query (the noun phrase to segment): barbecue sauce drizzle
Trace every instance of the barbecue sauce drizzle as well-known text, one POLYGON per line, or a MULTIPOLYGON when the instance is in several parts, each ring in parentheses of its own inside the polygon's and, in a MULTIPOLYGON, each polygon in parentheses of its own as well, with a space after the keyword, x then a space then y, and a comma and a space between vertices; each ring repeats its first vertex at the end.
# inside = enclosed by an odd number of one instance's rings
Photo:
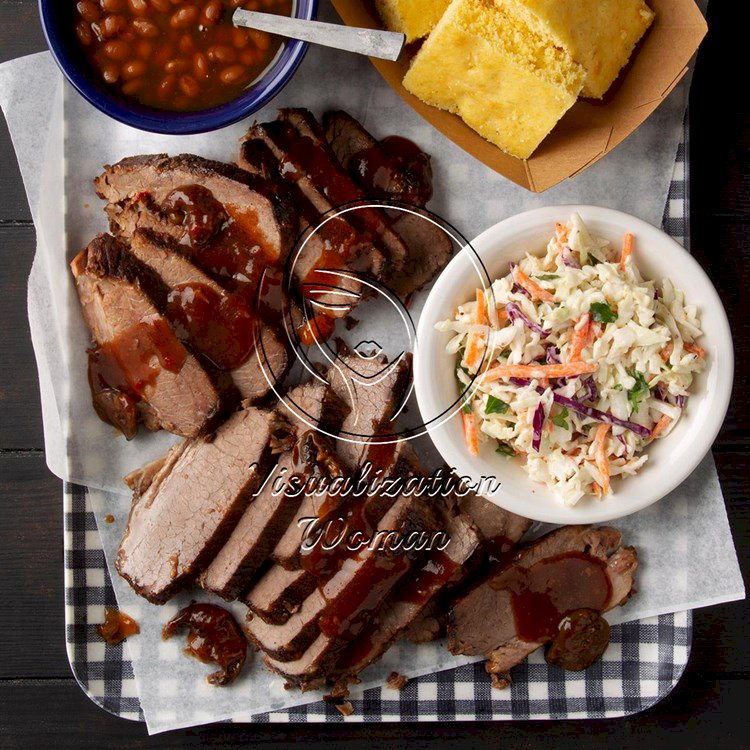
POLYGON ((216 663, 221 669, 208 675, 207 680, 211 685, 228 685, 238 676, 246 659, 247 651, 247 641, 242 631, 231 613, 221 607, 208 603, 197 603, 193 602, 182 610, 163 627, 163 637, 166 641, 181 630, 188 629, 187 645, 185 653, 205 663, 216 663))
POLYGON ((570 552, 542 559, 527 569, 513 564, 489 582, 494 589, 510 591, 512 609, 518 637, 525 642, 543 642, 556 636, 561 620, 572 611, 584 608, 602 612, 606 607, 611 595, 611 586, 604 561, 582 552, 570 552))
POLYGON ((105 622, 97 625, 96 627, 98 634, 110 645, 114 647, 130 636, 140 633, 140 629, 138 624, 135 620, 125 613, 115 608, 107 607, 105 610, 105 622))

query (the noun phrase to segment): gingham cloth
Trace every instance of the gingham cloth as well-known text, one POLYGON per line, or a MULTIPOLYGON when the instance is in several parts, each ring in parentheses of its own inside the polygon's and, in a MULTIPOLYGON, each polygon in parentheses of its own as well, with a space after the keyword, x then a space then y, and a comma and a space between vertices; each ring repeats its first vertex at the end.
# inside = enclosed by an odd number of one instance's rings
MULTIPOLYGON (((682 675, 688 660, 692 635, 692 613, 680 612, 618 625, 611 629, 611 644, 603 659, 582 673, 571 673, 547 665, 539 651, 513 670, 513 687, 502 691, 493 689, 481 662, 413 679, 400 691, 380 687, 365 691, 361 699, 352 699, 355 713, 345 719, 332 704, 319 701, 281 711, 254 715, 252 722, 331 722, 434 721, 601 718, 632 714, 646 709, 668 694, 682 675)), ((94 625, 103 621, 105 606, 117 606, 97 528, 86 488, 64 483, 66 639, 69 661, 81 687, 93 701, 111 713, 133 720, 143 720, 132 665, 120 646, 108 647, 97 633, 94 625)), ((663 220, 664 230, 687 248, 689 241, 689 218, 687 162, 687 127, 679 147, 663 220)))

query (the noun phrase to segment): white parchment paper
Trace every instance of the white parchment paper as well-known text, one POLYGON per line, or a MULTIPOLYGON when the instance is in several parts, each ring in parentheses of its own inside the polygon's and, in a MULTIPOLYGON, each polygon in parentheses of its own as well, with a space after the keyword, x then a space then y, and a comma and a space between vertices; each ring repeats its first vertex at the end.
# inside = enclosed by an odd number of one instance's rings
MULTIPOLYGON (((91 406, 83 353, 90 338, 81 317, 67 263, 97 232, 106 230, 106 222, 90 181, 104 165, 131 154, 155 152, 187 152, 232 161, 247 123, 207 135, 175 138, 141 133, 101 116, 64 83, 50 56, 45 53, 0 65, 0 101, 10 127, 37 232, 38 247, 29 281, 29 316, 40 381, 47 459, 50 470, 65 480, 90 486, 105 554, 120 606, 139 621, 142 633, 128 642, 142 706, 151 732, 254 714, 317 700, 320 693, 292 693, 256 659, 231 688, 215 689, 205 683, 206 666, 182 657, 180 640, 161 641, 161 626, 193 596, 205 596, 191 591, 158 608, 137 597, 112 567, 130 503, 121 476, 165 450, 174 440, 173 436, 141 434, 129 444, 95 416, 91 406), (114 514, 115 523, 105 523, 105 514, 114 514)), ((648 121, 619 148, 585 173, 539 196, 519 188, 476 161, 424 122, 383 82, 367 60, 325 49, 311 49, 293 82, 256 118, 271 119, 279 106, 304 106, 319 114, 329 108, 345 108, 378 137, 396 133, 411 138, 433 156, 436 193, 430 207, 471 238, 499 220, 523 210, 558 203, 591 203, 625 210, 658 226, 662 217, 684 115, 688 81, 684 81, 648 121)), ((709 455, 683 485, 655 506, 618 522, 628 542, 639 548, 638 596, 611 616, 613 622, 704 606, 745 596, 713 459, 709 455)), ((441 644, 399 644, 378 664, 366 671, 357 692, 382 683, 393 668, 409 677, 450 668, 468 660, 451 656, 441 644)), ((5 248, 4 262, 12 262, 12 248, 5 248)), ((238 616, 244 616, 244 605, 235 605, 238 616)))

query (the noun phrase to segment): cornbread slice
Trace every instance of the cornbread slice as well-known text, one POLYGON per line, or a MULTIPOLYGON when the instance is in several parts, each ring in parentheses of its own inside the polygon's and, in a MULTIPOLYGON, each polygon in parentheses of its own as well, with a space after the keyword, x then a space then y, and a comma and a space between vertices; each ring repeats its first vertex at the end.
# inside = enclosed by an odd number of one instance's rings
POLYGON ((636 44, 645 33, 653 21, 654 13, 643 0, 495 0, 497 5, 520 18, 539 35, 549 37, 554 44, 567 50, 573 58, 587 70, 582 95, 586 97, 601 98, 605 94, 629 59, 636 44))
POLYGON ((575 102, 583 86, 585 71, 568 53, 537 34, 521 19, 489 0, 453 0, 415 58, 403 82, 406 89, 427 103, 460 115, 471 128, 509 154, 524 159, 529 157, 562 116, 575 102))
POLYGON ((425 36, 433 29, 450 3, 450 0, 376 0, 376 7, 387 29, 406 34, 406 41, 410 42, 425 36))

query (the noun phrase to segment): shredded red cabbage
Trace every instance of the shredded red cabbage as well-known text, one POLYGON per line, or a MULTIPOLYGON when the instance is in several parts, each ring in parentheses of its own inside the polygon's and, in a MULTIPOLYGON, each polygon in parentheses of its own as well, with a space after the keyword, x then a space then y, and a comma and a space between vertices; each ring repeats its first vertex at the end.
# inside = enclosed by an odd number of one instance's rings
POLYGON ((505 309, 511 321, 521 320, 530 330, 537 333, 541 336, 544 337, 548 336, 551 332, 543 328, 529 319, 514 302, 506 304, 505 309))
POLYGON ((532 449, 538 452, 540 448, 542 436, 542 430, 544 423, 545 416, 543 403, 540 401, 534 413, 532 427, 533 425, 533 430, 532 449))
POLYGON ((511 278, 513 280, 512 293, 519 293, 525 296, 530 299, 531 297, 530 293, 525 289, 516 283, 513 276, 513 272, 516 267, 516 264, 511 262, 509 266, 511 278))
POLYGON ((598 397, 598 390, 595 382, 593 376, 589 376, 581 380, 581 384, 586 388, 586 393, 585 398, 590 401, 595 401, 598 397))
POLYGON ((568 246, 564 246, 561 253, 561 258, 564 265, 572 268, 579 269, 581 268, 579 261, 575 257, 572 251, 568 246))
POLYGON ((650 429, 636 423, 620 419, 611 414, 586 405, 577 400, 565 397, 555 393, 552 397, 556 403, 566 406, 576 412, 600 422, 606 423, 622 427, 631 431, 642 437, 650 437, 650 429))
POLYGON ((680 409, 684 408, 687 400, 687 396, 683 395, 678 395, 675 400, 676 400, 676 404, 680 409))
POLYGON ((662 383, 658 383, 654 391, 654 395, 657 400, 663 401, 667 401, 667 395, 668 395, 667 391, 662 383))
POLYGON ((556 346, 552 345, 548 345, 546 349, 546 364, 562 364, 559 356, 559 351, 556 346))
POLYGON ((510 383, 519 387, 524 387, 529 386, 531 382, 529 379, 515 378, 509 378, 510 383))

